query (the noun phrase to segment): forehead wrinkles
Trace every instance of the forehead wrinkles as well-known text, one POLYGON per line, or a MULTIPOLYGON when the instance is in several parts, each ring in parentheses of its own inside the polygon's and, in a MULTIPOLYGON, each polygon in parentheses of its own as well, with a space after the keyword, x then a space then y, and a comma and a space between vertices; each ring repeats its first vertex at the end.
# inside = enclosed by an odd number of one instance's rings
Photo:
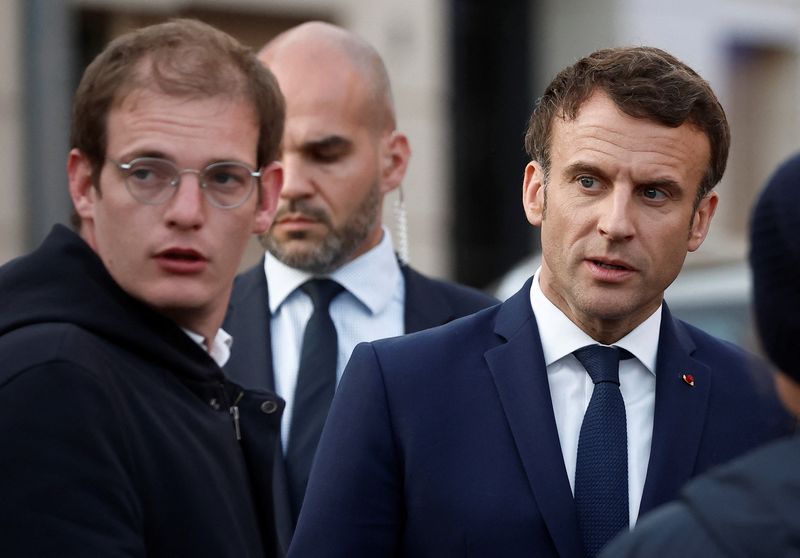
POLYGON ((702 132, 686 124, 676 128, 669 128, 647 120, 623 119, 620 126, 611 121, 597 123, 591 119, 588 123, 579 117, 572 121, 556 120, 553 132, 553 156, 563 164, 568 160, 581 159, 615 162, 631 165, 644 165, 686 173, 696 169, 704 172, 708 148, 707 140, 702 132))

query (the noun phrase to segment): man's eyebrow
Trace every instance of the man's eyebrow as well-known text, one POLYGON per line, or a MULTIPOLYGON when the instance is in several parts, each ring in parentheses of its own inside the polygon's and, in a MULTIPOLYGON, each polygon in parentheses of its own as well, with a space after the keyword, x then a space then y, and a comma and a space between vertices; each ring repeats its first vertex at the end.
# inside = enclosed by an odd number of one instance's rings
POLYGON ((161 151, 149 149, 140 149, 125 153, 123 157, 124 161, 130 161, 135 159, 144 158, 153 158, 160 159, 171 160, 169 156, 165 153, 161 151))
POLYGON ((595 165, 584 161, 578 161, 566 166, 561 173, 567 177, 579 174, 589 174, 595 176, 599 176, 603 175, 602 171, 595 165))
POLYGON ((331 135, 316 139, 304 142, 303 147, 304 150, 322 149, 341 148, 352 145, 352 141, 342 136, 336 135, 331 135))

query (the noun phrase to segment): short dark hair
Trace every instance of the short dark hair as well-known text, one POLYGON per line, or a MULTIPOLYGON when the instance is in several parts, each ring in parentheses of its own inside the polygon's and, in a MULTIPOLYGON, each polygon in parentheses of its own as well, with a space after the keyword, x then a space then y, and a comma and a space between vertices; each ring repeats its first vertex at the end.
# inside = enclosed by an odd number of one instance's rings
POLYGON ((601 90, 608 95, 622 112, 635 118, 649 119, 669 127, 678 127, 687 122, 695 126, 708 136, 711 153, 709 166, 699 187, 697 201, 707 195, 721 179, 725 169, 730 145, 730 130, 724 111, 709 84, 687 65, 661 49, 650 47, 624 47, 598 50, 559 72, 539 99, 530 119, 525 138, 525 147, 528 155, 542 166, 545 176, 549 176, 552 127, 554 118, 561 117, 570 120, 576 118, 583 103, 597 90, 601 90))
POLYGON ((205 98, 219 96, 244 99, 251 103, 259 123, 257 158, 259 168, 277 159, 284 124, 285 112, 284 100, 274 76, 256 57, 253 51, 229 35, 207 24, 191 19, 177 19, 142 28, 118 37, 97 56, 86 69, 74 97, 72 115, 71 146, 80 150, 90 160, 95 186, 99 187, 99 175, 105 161, 107 141, 107 118, 111 108, 136 89, 155 88, 168 95, 189 98, 205 98))

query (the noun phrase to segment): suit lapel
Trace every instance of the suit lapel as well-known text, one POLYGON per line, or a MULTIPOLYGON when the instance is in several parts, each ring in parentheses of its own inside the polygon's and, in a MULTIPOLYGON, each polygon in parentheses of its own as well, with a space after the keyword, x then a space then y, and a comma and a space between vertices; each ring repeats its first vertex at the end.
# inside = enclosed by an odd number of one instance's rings
POLYGON ((405 298, 404 321, 405 333, 412 333, 447 323, 456 317, 455 313, 447 301, 436 291, 426 287, 425 278, 405 264, 401 268, 405 283, 405 298))
POLYGON ((530 279, 521 290, 501 306, 494 331, 508 341, 484 353, 490 370, 519 455, 538 506, 560 556, 582 556, 583 552, 578 531, 576 511, 563 460, 552 405, 543 354, 536 323, 531 309, 529 296, 530 279))
POLYGON ((224 368, 231 378, 247 387, 275 391, 271 346, 270 324, 271 318, 268 302, 268 289, 262 259, 260 264, 237 277, 223 328, 233 336, 234 342, 230 359, 224 368), (236 350, 242 347, 247 349, 236 350))
POLYGON ((685 482, 692 476, 705 420, 711 386, 711 375, 708 366, 690 357, 695 346, 682 324, 673 319, 665 303, 663 308, 656 369, 656 389, 652 444, 647 474, 640 509, 640 516, 649 510, 675 497, 685 482), (691 376, 694 382, 693 388, 683 379, 683 375, 691 376))

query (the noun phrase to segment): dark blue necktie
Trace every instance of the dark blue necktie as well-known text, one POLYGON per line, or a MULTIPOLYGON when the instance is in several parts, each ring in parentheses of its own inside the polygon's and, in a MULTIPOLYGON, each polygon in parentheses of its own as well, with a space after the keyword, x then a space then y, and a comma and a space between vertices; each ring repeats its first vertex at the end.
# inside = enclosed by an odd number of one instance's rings
POLYGON ((591 399, 583 419, 578 446, 575 479, 575 499, 579 525, 587 557, 592 558, 599 553, 602 547, 621 531, 629 527, 627 443, 626 416, 623 398, 619 388, 619 359, 632 357, 626 350, 598 345, 590 345, 577 350, 573 353, 587 371, 595 385, 591 399))
POLYGON ((287 473, 289 489, 295 524, 299 514, 307 484, 313 459, 336 387, 337 344, 337 333, 329 312, 329 306, 333 298, 344 290, 341 285, 329 279, 312 279, 300 287, 312 300, 314 309, 304 331, 286 458, 287 473))

